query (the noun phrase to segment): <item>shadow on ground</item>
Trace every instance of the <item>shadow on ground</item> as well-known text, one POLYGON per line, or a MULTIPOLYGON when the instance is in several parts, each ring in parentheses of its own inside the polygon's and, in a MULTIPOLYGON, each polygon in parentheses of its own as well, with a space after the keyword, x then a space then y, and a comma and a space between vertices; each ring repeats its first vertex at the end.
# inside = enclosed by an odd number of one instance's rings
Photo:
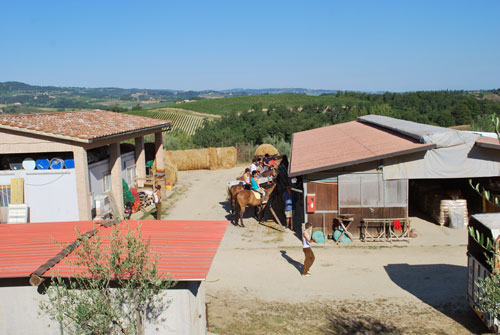
POLYGON ((381 321, 366 315, 359 317, 351 317, 347 318, 344 316, 352 314, 346 310, 341 310, 339 313, 329 317, 329 324, 324 332, 325 334, 346 335, 376 335, 383 334, 400 335, 404 334, 403 330, 399 329, 395 326, 381 321))
MULTIPOLYGON (((219 206, 220 204, 228 214, 224 217, 228 220, 232 223, 232 224, 237 226, 234 221, 235 216, 233 215, 235 214, 231 214, 231 205, 229 200, 225 201, 223 201, 219 202, 219 206)), ((247 207, 243 216, 244 221, 245 220, 251 218, 253 218, 257 219, 257 209, 254 207, 247 207)))
POLYGON ((488 331, 482 322, 467 304, 466 300, 467 278, 467 267, 447 264, 428 264, 420 265, 398 264, 390 264, 384 267, 391 280, 399 286, 433 308, 453 319, 473 333, 483 333, 488 331))
POLYGON ((284 250, 280 250, 282 256, 288 263, 292 265, 302 274, 303 268, 303 264, 295 260, 289 256, 288 256, 286 251, 284 250))

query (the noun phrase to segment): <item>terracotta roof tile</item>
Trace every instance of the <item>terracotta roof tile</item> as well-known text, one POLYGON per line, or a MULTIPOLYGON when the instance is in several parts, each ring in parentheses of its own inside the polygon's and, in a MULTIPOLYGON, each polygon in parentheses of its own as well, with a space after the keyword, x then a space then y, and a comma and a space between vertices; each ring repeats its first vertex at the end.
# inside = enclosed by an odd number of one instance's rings
POLYGON ((397 134, 361 122, 353 121, 296 133, 293 136, 291 159, 289 172, 290 176, 296 176, 308 173, 322 171, 398 155, 432 148, 435 145, 422 144, 397 134))
POLYGON ((160 120, 147 117, 132 115, 101 110, 85 110, 83 111, 47 113, 8 115, 0 115, 0 128, 13 128, 19 131, 34 132, 38 132, 48 136, 61 136, 84 140, 92 140, 114 135, 116 135, 143 130, 150 128, 159 128, 171 126, 171 121, 160 120))

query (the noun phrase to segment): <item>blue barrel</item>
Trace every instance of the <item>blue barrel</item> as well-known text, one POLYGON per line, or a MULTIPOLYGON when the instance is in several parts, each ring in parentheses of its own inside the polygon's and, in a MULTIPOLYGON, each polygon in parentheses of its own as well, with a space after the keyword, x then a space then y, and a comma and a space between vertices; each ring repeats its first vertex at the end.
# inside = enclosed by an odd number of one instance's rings
POLYGON ((36 168, 39 170, 48 170, 50 166, 50 161, 47 159, 45 158, 41 158, 36 160, 36 168))
POLYGON ((62 169, 64 166, 64 161, 62 159, 58 158, 52 158, 50 161, 50 169, 62 169))
POLYGON ((65 160, 64 161, 64 165, 66 169, 73 169, 75 166, 74 159, 67 159, 65 160))

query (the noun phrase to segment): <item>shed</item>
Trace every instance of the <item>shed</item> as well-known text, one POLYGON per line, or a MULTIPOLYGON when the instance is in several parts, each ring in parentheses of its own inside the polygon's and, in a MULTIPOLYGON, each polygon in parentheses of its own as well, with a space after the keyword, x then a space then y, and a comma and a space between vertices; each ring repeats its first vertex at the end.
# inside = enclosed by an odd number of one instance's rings
MULTIPOLYGON (((0 298, 3 302, 0 306, 0 334, 60 334, 59 326, 45 316, 38 313, 39 302, 44 300, 43 287, 38 285, 44 280, 57 273, 64 278, 71 278, 75 269, 70 269, 63 260, 51 267, 40 267, 60 252, 61 248, 55 241, 65 245, 73 242, 76 238, 75 228, 82 232, 98 229, 104 237, 109 235, 111 228, 88 221, 81 222, 61 222, 0 225, 0 298)), ((159 316, 160 323, 146 328, 146 333, 175 334, 206 334, 205 280, 216 252, 227 227, 228 221, 128 221, 118 224, 119 229, 126 229, 128 224, 134 230, 139 224, 144 238, 150 238, 151 248, 159 257, 158 270, 161 275, 167 275, 177 281, 177 285, 167 290, 167 297, 171 302, 168 308, 159 316)), ((70 253, 66 258, 71 259, 70 253)))
POLYGON ((157 170, 164 170, 162 132, 171 128, 171 122, 151 118, 99 110, 82 110, 84 111, 9 115, 0 115, 0 211, 5 212, 10 200, 12 179, 21 178, 25 181, 19 192, 22 196, 21 202, 28 203, 30 222, 92 220, 93 198, 108 190, 115 202, 119 214, 123 214, 123 200, 122 179, 130 181, 137 176, 139 187, 146 174, 144 142, 144 135, 154 134, 157 166, 157 170), (21 170, 16 169, 25 158, 66 158, 75 162, 64 169, 46 169, 42 167, 21 170), (119 143, 127 140, 135 140, 135 150, 126 154, 121 152, 119 143), (94 163, 100 160, 105 163, 97 166, 94 163))
MULTIPOLYGON (((353 121, 296 133, 293 135, 289 173, 290 177, 302 176, 304 194, 316 194, 316 209, 314 213, 305 213, 302 219, 313 223, 313 227, 320 227, 326 222, 327 233, 332 234, 332 221, 342 215, 353 215, 355 223, 350 231, 356 235, 360 234, 360 220, 377 218, 398 220, 408 218, 408 211, 411 202, 420 203, 424 202, 424 193, 430 193, 436 186, 446 184, 449 189, 458 188, 460 197, 467 197, 469 192, 472 201, 480 201, 479 196, 474 197, 472 190, 468 185, 468 179, 490 177, 497 178, 500 174, 500 157, 491 139, 486 140, 478 134, 407 121, 376 115, 367 115, 353 121), (420 199, 416 198, 417 193, 422 195, 420 199)), ((426 199, 435 203, 441 199, 426 199)))

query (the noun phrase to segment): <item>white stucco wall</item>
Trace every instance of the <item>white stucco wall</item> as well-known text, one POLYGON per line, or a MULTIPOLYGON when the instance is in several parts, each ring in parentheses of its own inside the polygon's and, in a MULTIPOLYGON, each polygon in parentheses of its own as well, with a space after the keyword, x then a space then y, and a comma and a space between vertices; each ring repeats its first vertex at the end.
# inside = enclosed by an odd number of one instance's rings
POLYGON ((0 171, 0 185, 10 185, 12 178, 24 178, 24 197, 29 209, 29 222, 46 222, 75 221, 79 219, 78 212, 75 169, 62 169, 60 170, 4 170, 0 171))
MULTIPOLYGON (((41 301, 45 300, 45 296, 37 292, 37 287, 29 286, 26 278, 26 285, 2 285, 0 280, 0 334, 5 335, 58 335, 62 334, 58 324, 52 321, 46 316, 39 313, 39 305, 41 301)), ((192 284, 180 288, 168 289, 167 294, 170 304, 157 320, 164 320, 158 324, 146 324, 146 334, 151 335, 155 334, 178 335, 203 335, 207 333, 206 327, 205 300, 205 290, 203 282, 191 282, 192 284), (193 286, 199 286, 196 291, 193 286)))

